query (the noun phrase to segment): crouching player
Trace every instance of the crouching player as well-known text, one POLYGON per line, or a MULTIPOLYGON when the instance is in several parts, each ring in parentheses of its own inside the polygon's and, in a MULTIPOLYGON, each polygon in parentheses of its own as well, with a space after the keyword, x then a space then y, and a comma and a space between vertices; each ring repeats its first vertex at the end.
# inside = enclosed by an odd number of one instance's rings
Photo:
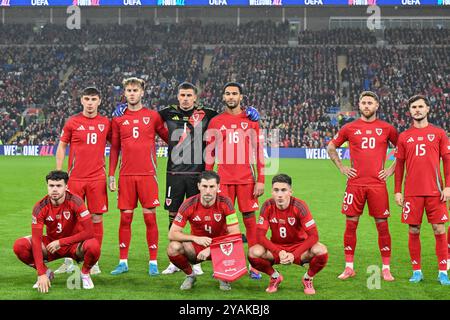
MULTIPOLYGON (((170 241, 167 252, 170 260, 173 264, 184 272, 187 276, 180 288, 182 290, 188 290, 192 288, 196 280, 196 275, 193 271, 192 264, 196 264, 211 259, 210 246, 213 238, 224 235, 240 233, 238 221, 233 204, 229 198, 218 194, 220 178, 214 171, 205 171, 200 174, 199 179, 198 186, 200 193, 185 200, 180 207, 169 232, 168 236, 170 241), (189 221, 191 228, 191 235, 183 233, 183 229, 189 221)), ((230 283, 219 280, 221 290, 231 290, 230 283)))
POLYGON ((318 232, 311 214, 305 202, 292 196, 292 180, 288 175, 278 174, 272 178, 272 197, 263 204, 258 222, 257 237, 258 244, 251 247, 249 251, 249 260, 254 268, 271 276, 270 282, 266 292, 273 293, 277 291, 278 287, 283 280, 283 276, 273 268, 274 264, 293 264, 303 265, 309 262, 309 268, 302 280, 305 294, 316 294, 313 285, 313 277, 325 267, 328 259, 327 247, 319 242, 318 232), (266 233, 270 226, 272 235, 271 240, 266 238, 266 233))
POLYGON ((15 241, 13 249, 19 260, 32 267, 37 269, 38 277, 37 281, 33 288, 37 288, 39 292, 46 293, 50 289, 53 272, 45 265, 44 261, 48 262, 65 257, 71 258, 78 262, 84 261, 81 272, 82 288, 89 289, 95 288, 90 277, 90 270, 100 258, 100 247, 98 241, 94 238, 93 223, 90 214, 81 198, 67 191, 68 174, 63 171, 52 171, 46 176, 48 195, 34 205, 32 217, 32 236, 20 238, 15 241), (46 228, 46 235, 42 235, 44 224, 46 228), (79 227, 75 228, 78 222, 79 227))

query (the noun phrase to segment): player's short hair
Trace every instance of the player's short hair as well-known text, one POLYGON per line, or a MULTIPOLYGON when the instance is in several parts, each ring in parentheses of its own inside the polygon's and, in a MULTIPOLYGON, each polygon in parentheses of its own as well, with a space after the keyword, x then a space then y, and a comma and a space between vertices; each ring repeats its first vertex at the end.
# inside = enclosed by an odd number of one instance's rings
POLYGON ((239 93, 242 94, 243 94, 243 88, 242 84, 241 84, 237 82, 228 82, 223 86, 222 93, 223 94, 224 94, 226 89, 229 87, 237 87, 239 89, 239 93))
POLYGON ((198 92, 198 88, 193 84, 185 81, 178 85, 178 92, 183 89, 185 90, 192 89, 197 96, 198 92))
POLYGON ((208 180, 215 179, 217 184, 221 183, 220 182, 220 176, 214 171, 204 171, 199 175, 198 179, 198 183, 200 183, 202 179, 208 180))
POLYGON ((377 94, 375 92, 371 91, 364 91, 360 94, 359 99, 359 101, 363 99, 362 98, 367 96, 370 97, 371 97, 376 100, 377 103, 379 103, 379 98, 377 94))
POLYGON ((46 182, 48 183, 49 180, 59 181, 60 180, 64 180, 65 184, 67 184, 69 179, 68 173, 64 171, 60 170, 53 170, 55 171, 51 171, 46 177, 46 182))
POLYGON ((423 95, 419 94, 413 96, 408 99, 408 108, 415 102, 419 100, 424 100, 425 104, 429 107, 430 107, 430 103, 427 97, 423 95))
POLYGON ((131 85, 136 85, 140 86, 144 91, 145 87, 145 81, 142 79, 135 77, 131 77, 129 78, 125 78, 122 82, 123 88, 126 88, 126 86, 131 85))
POLYGON ((272 179, 272 186, 276 183, 286 183, 290 186, 292 186, 292 179, 289 175, 285 174, 276 174, 272 179))
POLYGON ((97 96, 101 97, 101 93, 100 92, 97 88, 93 86, 91 86, 84 88, 81 92, 81 96, 97 96))

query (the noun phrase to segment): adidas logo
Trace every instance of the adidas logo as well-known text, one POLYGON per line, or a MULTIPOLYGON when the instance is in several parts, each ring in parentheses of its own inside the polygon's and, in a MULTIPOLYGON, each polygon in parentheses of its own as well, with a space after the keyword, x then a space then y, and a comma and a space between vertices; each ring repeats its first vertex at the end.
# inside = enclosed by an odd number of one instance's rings
POLYGON ((389 215, 390 214, 389 210, 386 210, 383 215, 389 215))
POLYGON ((415 260, 414 259, 411 263, 413 264, 411 265, 418 265, 418 262, 415 260))
POLYGON ((104 210, 107 210, 107 206, 105 204, 102 208, 102 212, 104 210))
POLYGON ((443 260, 439 262, 439 264, 443 264, 447 265, 447 261, 445 260, 443 260))
POLYGON ((148 247, 151 249, 157 249, 157 245, 153 244, 148 247))
POLYGON ((119 247, 122 248, 126 248, 126 244, 124 243, 120 243, 119 247))
POLYGON ((130 125, 129 121, 127 120, 122 123, 123 127, 125 125, 130 125))
POLYGON ((386 246, 386 247, 383 248, 379 251, 390 251, 390 248, 386 246))
POLYGON ((269 221, 272 223, 278 223, 278 222, 276 218, 273 218, 269 221))
POLYGON ((51 221, 52 222, 55 220, 50 216, 49 215, 46 219, 46 221, 51 221))
POLYGON ((192 220, 195 221, 201 221, 201 218, 198 216, 197 216, 192 220))
POLYGON ((77 128, 77 131, 82 131, 86 130, 82 124, 81 126, 77 128))
POLYGON ((407 143, 415 142, 414 141, 414 140, 411 136, 407 141, 407 143))
POLYGON ((350 246, 346 246, 344 249, 344 250, 349 251, 353 251, 352 247, 350 246))
POLYGON ((155 200, 153 203, 153 205, 159 205, 160 204, 158 200, 155 200))
POLYGON ((359 130, 358 130, 353 134, 356 135, 360 135, 363 133, 359 130))
POLYGON ((226 125, 222 125, 222 127, 220 129, 221 131, 226 130, 228 129, 224 126, 226 125))
POLYGON ((441 219, 441 221, 447 221, 448 219, 446 215, 444 215, 441 219))
POLYGON ((255 202, 253 206, 251 207, 254 209, 258 209, 259 207, 257 203, 255 202))

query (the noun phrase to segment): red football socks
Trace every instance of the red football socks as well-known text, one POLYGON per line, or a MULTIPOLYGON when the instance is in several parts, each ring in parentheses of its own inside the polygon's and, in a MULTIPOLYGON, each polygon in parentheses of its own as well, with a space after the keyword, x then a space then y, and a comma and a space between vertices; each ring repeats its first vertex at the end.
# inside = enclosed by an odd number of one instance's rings
POLYGON ((150 260, 157 260, 158 248, 158 228, 156 218, 156 214, 152 213, 146 213, 148 214, 144 214, 144 219, 146 227, 146 236, 149 252, 150 260))
POLYGON ((121 212, 121 217, 119 231, 119 240, 120 254, 120 258, 121 260, 126 259, 128 259, 128 255, 129 247, 131 239, 131 225, 133 218, 133 213, 129 213, 121 212))
POLYGON ((409 241, 408 243, 411 261, 413 270, 421 270, 421 249, 420 234, 409 233, 409 241))

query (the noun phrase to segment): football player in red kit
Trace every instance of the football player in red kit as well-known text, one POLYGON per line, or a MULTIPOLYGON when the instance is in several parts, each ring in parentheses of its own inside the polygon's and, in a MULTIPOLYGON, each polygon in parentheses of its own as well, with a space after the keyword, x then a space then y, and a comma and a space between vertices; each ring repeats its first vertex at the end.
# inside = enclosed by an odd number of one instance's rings
POLYGON ((283 280, 283 276, 273 268, 273 264, 295 264, 302 265, 309 262, 309 268, 302 280, 305 294, 316 294, 313 285, 313 277, 324 268, 328 260, 327 248, 320 243, 316 224, 305 202, 292 196, 292 180, 287 174, 278 174, 272 178, 272 197, 264 203, 261 209, 258 223, 257 236, 258 243, 249 249, 249 259, 253 267, 271 276, 266 292, 273 293, 277 291, 280 284, 283 280), (265 238, 269 227, 271 231, 271 240, 265 238))
MULTIPOLYGON (((196 275, 193 270, 191 264, 196 264, 211 259, 210 246, 213 238, 228 234, 240 234, 238 221, 233 204, 229 198, 222 195, 218 194, 220 179, 217 173, 213 171, 203 171, 199 177, 198 188, 200 193, 185 200, 179 209, 168 234, 170 242, 167 251, 170 261, 186 274, 186 278, 180 288, 182 290, 190 290, 196 281, 196 275), (183 230, 188 221, 191 228, 191 234, 184 234, 183 230)), ((221 290, 230 290, 231 286, 228 282, 219 280, 221 290)))
MULTIPOLYGON (((264 192, 264 165, 262 135, 258 122, 249 121, 245 113, 240 106, 243 95, 241 84, 234 82, 226 83, 223 89, 223 99, 226 105, 225 111, 212 119, 209 124, 206 138, 209 143, 205 151, 206 170, 213 170, 216 154, 218 159, 218 173, 221 179, 220 193, 230 198, 234 204, 237 197, 239 209, 243 216, 247 239, 249 248, 256 244, 256 228, 255 211, 259 209, 258 199, 264 192)), ((254 279, 262 278, 256 269, 250 268, 250 276, 254 279)))
POLYGON ((402 207, 402 222, 409 225, 409 249, 413 271, 410 282, 415 283, 422 281, 420 230, 424 209, 426 212, 428 221, 432 226, 435 235, 436 243, 435 247, 439 270, 438 279, 442 285, 450 285, 447 273, 447 262, 448 256, 445 224, 448 220, 448 214, 445 202, 450 199, 450 145, 446 132, 428 122, 428 116, 430 109, 430 104, 427 98, 421 95, 417 95, 408 99, 409 111, 413 121, 413 126, 400 134, 396 154, 397 162, 395 172, 395 199, 397 204, 402 207), (445 181, 445 186, 441 178, 440 161, 442 157, 444 167, 445 181), (406 173, 404 189, 404 196, 402 192, 402 186, 405 164, 406 166, 406 173))
MULTIPOLYGON (((98 114, 98 108, 101 103, 101 98, 100 91, 94 87, 86 87, 81 94, 81 103, 83 107, 83 112, 69 118, 63 128, 56 154, 56 170, 62 170, 67 147, 70 146, 68 166, 69 177, 68 190, 86 201, 89 210, 91 214, 94 225, 94 234, 101 247, 103 238, 103 220, 102 215, 108 211, 108 202, 106 181, 105 154, 106 141, 110 140, 110 122, 108 118, 98 114)), ((64 264, 54 272, 59 273, 72 272, 74 267, 72 259, 66 258, 64 264)), ((97 263, 91 270, 91 274, 97 274, 101 272, 97 263)))
POLYGON ((13 249, 18 258, 24 263, 36 269, 38 274, 38 280, 33 287, 44 293, 48 292, 54 273, 45 265, 44 261, 48 262, 65 257, 69 257, 77 261, 83 261, 81 273, 82 284, 84 289, 90 289, 94 288, 89 272, 98 260, 100 253, 100 247, 98 242, 94 237, 93 224, 91 216, 82 199, 67 190, 68 174, 63 171, 52 171, 46 177, 48 194, 34 206, 32 217, 32 236, 21 238, 15 241, 13 249), (46 228, 46 235, 43 235, 44 224, 46 228))
POLYGON ((116 191, 115 172, 119 158, 119 152, 121 156, 118 193, 118 207, 121 212, 121 217, 119 231, 119 237, 120 259, 119 264, 110 274, 117 275, 128 271, 128 254, 131 237, 131 225, 133 218, 133 213, 139 199, 142 206, 144 219, 147 231, 146 235, 149 254, 149 276, 159 275, 157 264, 158 240, 158 230, 156 216, 156 207, 160 205, 158 197, 158 186, 156 174, 156 148, 155 144, 156 132, 166 143, 168 138, 168 132, 161 117, 158 112, 144 107, 142 103, 142 98, 144 94, 145 83, 142 79, 134 78, 128 78, 123 81, 124 93, 127 100, 128 107, 123 116, 112 118, 112 132, 109 174, 109 186, 111 191, 116 191))
POLYGON ((344 235, 344 249, 346 265, 343 273, 337 277, 343 280, 355 276, 354 265, 354 257, 357 239, 356 232, 360 216, 363 212, 365 204, 367 201, 370 216, 374 217, 378 234, 378 244, 382 259, 382 273, 384 281, 393 281, 394 279, 390 272, 391 238, 389 231, 387 218, 390 217, 388 192, 386 186, 386 179, 394 173, 395 165, 385 169, 386 154, 390 142, 395 146, 398 138, 398 132, 393 126, 381 120, 377 119, 376 112, 379 106, 379 97, 371 91, 365 91, 360 94, 359 101, 360 118, 343 126, 328 145, 328 151, 330 158, 341 172, 348 178, 342 206, 342 213, 346 215, 346 227, 344 235), (343 166, 336 149, 347 141, 349 142, 351 167, 343 166))

